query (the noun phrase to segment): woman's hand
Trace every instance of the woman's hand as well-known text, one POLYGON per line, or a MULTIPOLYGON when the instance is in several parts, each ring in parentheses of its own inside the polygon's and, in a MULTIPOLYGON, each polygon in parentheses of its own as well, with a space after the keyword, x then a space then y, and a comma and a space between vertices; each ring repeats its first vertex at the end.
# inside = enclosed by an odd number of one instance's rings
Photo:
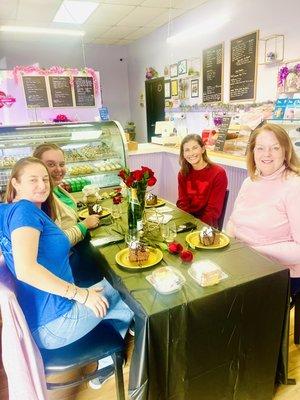
POLYGON ((100 224, 100 216, 96 214, 92 214, 94 215, 89 215, 86 219, 82 221, 83 223, 88 229, 92 229, 97 228, 100 224))
POLYGON ((107 313, 107 309, 109 308, 109 304, 105 296, 101 295, 100 292, 104 289, 100 288, 92 288, 86 289, 77 287, 78 291, 77 294, 75 298, 79 303, 83 303, 94 312, 95 316, 103 318, 107 313))

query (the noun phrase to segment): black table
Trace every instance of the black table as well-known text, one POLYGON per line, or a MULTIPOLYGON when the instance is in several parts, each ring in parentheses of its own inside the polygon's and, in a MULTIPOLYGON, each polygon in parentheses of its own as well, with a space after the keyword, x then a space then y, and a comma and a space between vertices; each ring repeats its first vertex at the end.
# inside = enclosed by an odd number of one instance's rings
MULTIPOLYGON (((129 398, 136 400, 144 399, 151 400, 268 400, 272 399, 276 376, 281 383, 287 383, 288 328, 289 300, 289 270, 280 266, 238 241, 232 240, 226 248, 215 250, 197 250, 193 251, 196 260, 208 259, 219 264, 228 275, 227 279, 222 280, 218 285, 206 288, 200 287, 187 273, 190 264, 183 264, 178 256, 164 252, 164 259, 155 267, 137 272, 132 272, 119 267, 115 261, 116 252, 125 247, 125 242, 100 248, 108 263, 105 268, 105 275, 122 296, 135 313, 135 344, 131 362, 129 385, 129 398), (186 278, 186 283, 181 291, 167 295, 158 294, 145 278, 153 269, 163 265, 171 265, 178 268, 186 278)), ((195 221, 193 217, 176 209, 173 213, 176 223, 184 221, 195 221)), ((186 232, 177 236, 177 240, 184 244, 186 232)), ((103 227, 102 232, 111 233, 111 227, 103 227)))

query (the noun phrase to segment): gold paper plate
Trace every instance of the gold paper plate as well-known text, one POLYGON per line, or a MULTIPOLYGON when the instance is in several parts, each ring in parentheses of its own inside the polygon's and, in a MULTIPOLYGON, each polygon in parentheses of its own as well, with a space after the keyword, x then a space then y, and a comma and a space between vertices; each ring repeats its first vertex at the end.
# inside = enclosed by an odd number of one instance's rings
MULTIPOLYGON (((78 212, 78 214, 79 218, 84 219, 85 219, 89 216, 88 209, 86 208, 78 212)), ((110 215, 112 213, 107 209, 102 209, 102 214, 101 212, 100 218, 104 218, 110 215)))
POLYGON ((123 267, 131 270, 135 270, 147 268, 151 267, 155 265, 161 261, 163 257, 162 251, 156 248, 148 247, 149 251, 149 256, 148 260, 140 263, 136 262, 133 262, 129 261, 129 248, 126 248, 122 250, 117 253, 115 259, 118 264, 123 267))
POLYGON ((219 243, 217 244, 206 246, 200 243, 199 236, 199 231, 195 231, 188 234, 185 239, 188 244, 189 244, 191 248, 212 249, 217 249, 222 248, 226 246, 230 243, 230 238, 221 232, 215 234, 219 236, 219 243))
POLYGON ((162 199, 157 199, 157 203, 152 205, 149 204, 149 206, 146 201, 145 206, 147 208, 158 207, 162 206, 166 204, 166 201, 162 199))

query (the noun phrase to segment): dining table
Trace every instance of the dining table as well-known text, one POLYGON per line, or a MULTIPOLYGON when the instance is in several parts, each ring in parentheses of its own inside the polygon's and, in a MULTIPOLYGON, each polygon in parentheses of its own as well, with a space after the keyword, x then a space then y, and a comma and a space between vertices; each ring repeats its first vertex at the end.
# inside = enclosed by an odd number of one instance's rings
MULTIPOLYGON (((116 261, 117 255, 128 246, 125 240, 99 247, 106 260, 102 268, 105 277, 120 293, 124 300, 134 312, 135 328, 134 347, 130 365, 128 395, 131 400, 268 400, 273 398, 275 383, 287 383, 289 304, 289 270, 259 253, 242 242, 230 237, 229 243, 223 247, 216 246, 209 249, 192 246, 193 261, 213 262, 219 266, 225 274, 225 278, 215 285, 203 288, 190 274, 191 262, 183 262, 178 254, 173 254, 166 250, 162 251, 162 260, 147 268, 132 268, 119 265, 116 261), (181 289, 173 293, 165 294, 159 293, 147 279, 159 267, 170 266, 180 272, 185 281, 181 289)), ((102 225, 91 234, 93 238, 109 237, 120 231, 124 233, 127 229, 126 205, 123 205, 119 218, 102 225)), ((179 209, 174 204, 166 203, 168 214, 179 225, 189 222, 195 223, 198 231, 203 225, 201 221, 179 209)), ((189 248, 185 238, 189 232, 177 233, 176 242, 181 243, 184 248, 189 248)), ((159 216, 163 214, 158 207, 148 210, 159 216)))

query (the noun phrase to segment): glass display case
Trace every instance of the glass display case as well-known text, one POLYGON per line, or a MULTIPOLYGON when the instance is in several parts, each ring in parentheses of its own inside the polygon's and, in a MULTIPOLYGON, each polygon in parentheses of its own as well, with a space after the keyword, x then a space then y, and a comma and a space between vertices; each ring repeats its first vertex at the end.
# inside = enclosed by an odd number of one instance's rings
POLYGON ((265 123, 270 123, 279 125, 287 131, 293 144, 298 156, 300 156, 300 119, 269 119, 265 120, 265 123))
POLYGON ((76 123, 71 123, 31 126, 0 127, 0 191, 4 193, 10 174, 11 168, 18 159, 32 155, 34 149, 40 144, 48 142, 57 144, 64 150, 67 167, 67 173, 64 181, 70 192, 80 191, 85 184, 93 183, 101 187, 117 186, 120 182, 118 172, 126 166, 125 138, 123 130, 120 124, 114 121, 108 121, 106 122, 76 123))

